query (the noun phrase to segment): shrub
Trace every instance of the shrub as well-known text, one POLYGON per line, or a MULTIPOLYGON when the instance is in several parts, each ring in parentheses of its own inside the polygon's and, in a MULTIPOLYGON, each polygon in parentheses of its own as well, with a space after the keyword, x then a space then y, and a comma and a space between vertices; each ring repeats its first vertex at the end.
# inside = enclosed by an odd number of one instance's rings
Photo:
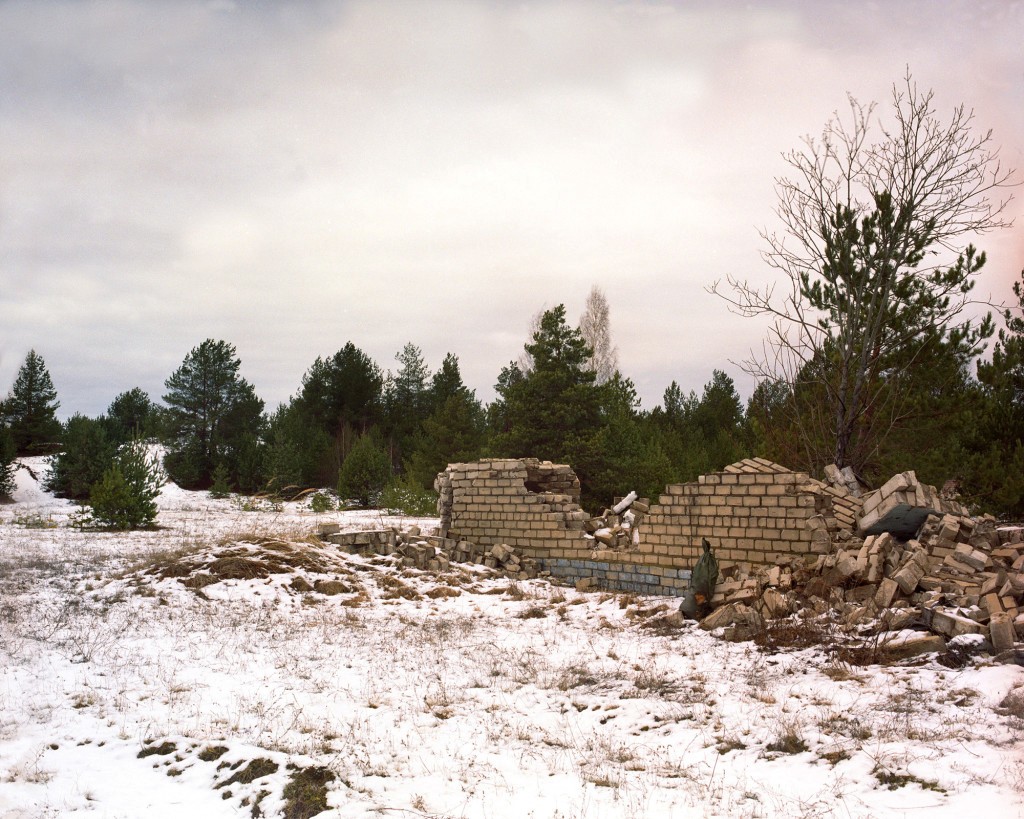
POLYGON ((62 450, 49 458, 50 471, 46 481, 46 488, 59 496, 77 500, 89 497, 91 487, 103 478, 104 473, 109 467, 117 451, 117 445, 108 435, 103 420, 90 418, 76 413, 63 425, 62 450))
POLYGON ((425 489, 416 481, 409 477, 394 480, 387 485, 381 494, 379 505, 381 509, 392 513, 418 517, 437 516, 437 493, 425 489))
POLYGON ((357 441, 343 463, 339 474, 338 493, 341 498, 355 498, 364 507, 370 506, 371 500, 383 490, 391 475, 390 459, 382 449, 376 445, 370 436, 364 435, 357 441))
POLYGON ((90 492, 90 505, 92 509, 92 522, 114 529, 134 529, 150 526, 154 523, 157 513, 156 499, 164 481, 156 460, 148 455, 144 445, 136 440, 122 447, 111 465, 90 492))
POLYGON ((317 514, 325 513, 337 509, 337 502, 328 492, 322 491, 313 494, 310 498, 309 504, 311 511, 317 514))

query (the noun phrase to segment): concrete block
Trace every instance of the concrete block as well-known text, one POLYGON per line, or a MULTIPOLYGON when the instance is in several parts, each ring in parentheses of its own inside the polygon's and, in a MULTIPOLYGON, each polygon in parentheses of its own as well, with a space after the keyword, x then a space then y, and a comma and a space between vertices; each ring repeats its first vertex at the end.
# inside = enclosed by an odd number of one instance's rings
POLYGON ((932 610, 931 629, 940 634, 950 637, 966 634, 984 634, 987 630, 984 626, 965 616, 941 609, 932 610))
POLYGON ((1013 622, 1007 614, 1003 613, 999 613, 992 616, 989 626, 989 632, 990 640, 996 653, 1008 650, 1013 648, 1016 641, 1016 635, 1013 622))
POLYGON ((940 635, 932 634, 913 635, 904 640, 886 642, 882 648, 882 657, 889 662, 896 662, 931 653, 942 652, 946 651, 946 642, 940 635))

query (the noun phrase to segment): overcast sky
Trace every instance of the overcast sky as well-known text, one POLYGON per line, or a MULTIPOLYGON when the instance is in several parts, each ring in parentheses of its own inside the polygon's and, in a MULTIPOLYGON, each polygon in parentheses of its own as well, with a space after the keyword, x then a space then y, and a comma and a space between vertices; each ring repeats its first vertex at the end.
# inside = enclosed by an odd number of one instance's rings
MULTIPOLYGON (((908 65, 921 86, 933 88, 943 117, 960 101, 974 109, 978 127, 992 130, 1006 162, 1024 169, 1024 4, 1017 2, 575 2, 120 2, 1 0, 0 5, 0 395, 6 394, 30 347, 44 357, 62 402, 60 415, 101 413, 116 394, 138 385, 159 400, 164 382, 191 349, 208 337, 235 344, 246 377, 271 409, 297 391, 307 367, 351 341, 388 370, 406 341, 419 345, 433 370, 449 351, 459 356, 466 384, 490 401, 500 368, 520 355, 533 314, 563 302, 574 323, 593 284, 607 295, 622 372, 633 379, 648 410, 672 380, 699 393, 716 367, 732 376, 745 397, 753 386, 735 363, 762 339, 765 325, 732 315, 705 287, 728 274, 764 279, 759 229, 773 227, 774 178, 785 170, 780 157, 845 105, 846 93, 884 103, 908 65)), ((1005 301, 1024 262, 1024 211, 1018 190, 1016 227, 981 239, 990 261, 978 289, 1005 301)))

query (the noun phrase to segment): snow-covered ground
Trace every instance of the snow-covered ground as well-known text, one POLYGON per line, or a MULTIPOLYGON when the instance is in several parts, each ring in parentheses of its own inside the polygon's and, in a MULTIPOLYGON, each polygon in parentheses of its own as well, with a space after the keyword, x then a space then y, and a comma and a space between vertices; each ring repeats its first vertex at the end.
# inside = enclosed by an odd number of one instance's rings
MULTIPOLYGON (((76 508, 43 492, 25 469, 19 471, 16 503, 0 508, 0 816, 195 817, 303 816, 366 817, 470 817, 483 819, 645 817, 1024 817, 1024 669, 977 660, 962 670, 949 669, 927 658, 914 666, 852 668, 832 661, 819 648, 770 654, 749 643, 726 643, 687 625, 678 630, 649 629, 650 614, 672 600, 577 592, 541 581, 519 582, 490 578, 477 567, 458 567, 441 576, 400 568, 388 559, 341 555, 311 538, 318 522, 337 521, 348 531, 417 522, 355 512, 315 515, 297 504, 251 510, 238 499, 221 500, 167 486, 160 500, 159 531, 126 533, 84 531, 71 525, 76 508)), ((28 461, 38 475, 44 462, 28 461)))

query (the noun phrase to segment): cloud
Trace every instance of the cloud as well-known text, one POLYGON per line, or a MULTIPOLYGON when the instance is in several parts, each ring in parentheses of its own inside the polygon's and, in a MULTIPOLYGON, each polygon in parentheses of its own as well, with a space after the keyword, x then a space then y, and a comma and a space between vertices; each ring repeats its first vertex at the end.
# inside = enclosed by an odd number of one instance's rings
MULTIPOLYGON (((847 92, 882 101, 907 64, 950 105, 966 99, 1019 166, 1024 137, 1018 4, 993 4, 985 14, 962 2, 873 6, 780 2, 748 9, 715 3, 292 3, 22 2, 0 3, 0 385, 10 381, 29 346, 38 348, 51 368, 66 411, 100 412, 119 391, 138 385, 157 397, 167 376, 204 337, 224 338, 237 346, 244 374, 271 406, 295 391, 307 366, 352 340, 388 369, 406 340, 420 345, 432 366, 454 351, 468 384, 488 399, 500 367, 518 356, 533 313, 564 301, 573 317, 595 282, 608 294, 622 366, 651 407, 671 380, 697 391, 717 367, 745 384, 733 362, 758 343, 764 328, 731 315, 704 287, 727 274, 765 276, 757 228, 770 225, 781 153, 820 128, 847 92)), ((1000 291, 1020 265, 1020 228, 991 239, 990 279, 1000 291)))

